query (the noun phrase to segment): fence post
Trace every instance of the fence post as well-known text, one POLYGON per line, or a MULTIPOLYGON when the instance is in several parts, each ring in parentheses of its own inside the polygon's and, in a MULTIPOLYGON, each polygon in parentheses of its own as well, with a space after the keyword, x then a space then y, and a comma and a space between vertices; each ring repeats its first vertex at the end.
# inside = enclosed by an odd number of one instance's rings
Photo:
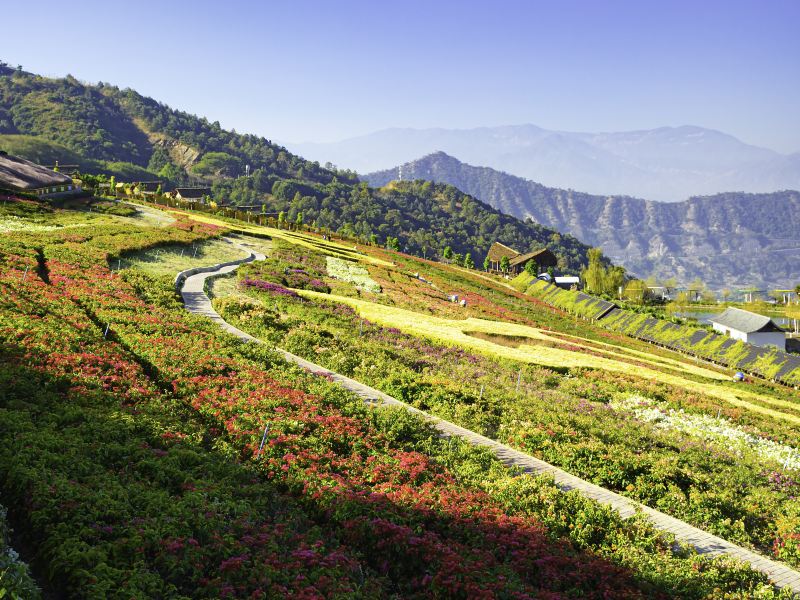
POLYGON ((267 423, 264 429, 264 431, 256 456, 259 456, 262 450, 266 440, 269 430, 269 423, 267 423))

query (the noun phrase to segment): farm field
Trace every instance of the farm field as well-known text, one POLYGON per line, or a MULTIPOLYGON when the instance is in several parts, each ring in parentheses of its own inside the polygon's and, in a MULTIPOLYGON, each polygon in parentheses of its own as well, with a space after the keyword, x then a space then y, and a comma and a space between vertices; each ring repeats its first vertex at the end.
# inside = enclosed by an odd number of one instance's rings
MULTIPOLYGON (((610 510, 573 493, 561 493, 547 478, 521 476, 501 466, 488 452, 439 437, 430 427, 404 411, 371 408, 329 381, 288 365, 267 349, 238 341, 184 311, 173 288, 174 268, 186 268, 189 251, 201 247, 214 262, 228 249, 217 239, 231 227, 172 212, 173 221, 57 210, 21 200, 0 208, 3 218, 14 216, 25 225, 0 237, 0 501, 9 511, 0 521, 14 530, 7 541, 31 567, 32 579, 45 593, 74 598, 124 597, 207 598, 332 597, 783 598, 761 574, 725 558, 710 559, 676 546, 639 516, 625 521, 610 510)), ((629 364, 647 357, 601 346, 615 339, 602 332, 585 332, 586 341, 569 350, 552 330, 571 321, 478 276, 375 249, 354 249, 283 231, 267 242, 269 260, 241 268, 240 283, 225 279, 215 301, 221 313, 238 326, 420 406, 697 523, 733 541, 759 548, 790 564, 797 564, 796 469, 764 453, 787 447, 797 434, 794 425, 734 406, 714 396, 610 365, 629 364), (692 414, 708 414, 775 444, 724 446, 681 429, 660 429, 634 411, 662 406, 692 414), (469 331, 498 336, 487 319, 507 318, 504 345, 461 333, 472 345, 378 323, 378 317, 430 305, 415 320, 457 338, 454 315, 469 316, 469 331), (505 353, 522 349, 574 361, 555 366, 505 353), (337 279, 328 276, 329 257, 359 262, 366 270, 336 267, 337 279), (451 287, 465 288, 466 311, 446 299, 451 287), (649 399, 640 406, 618 404, 636 394, 649 399), (537 344, 512 346, 523 333, 537 344)), ((684 375, 687 382, 729 389, 700 367, 684 375)), ((666 354, 647 366, 661 377, 671 377, 677 366, 666 354)), ((767 387, 750 390, 756 396, 791 404, 790 394, 767 387)), ((20 575, 16 590, 30 590, 30 578, 20 575)))

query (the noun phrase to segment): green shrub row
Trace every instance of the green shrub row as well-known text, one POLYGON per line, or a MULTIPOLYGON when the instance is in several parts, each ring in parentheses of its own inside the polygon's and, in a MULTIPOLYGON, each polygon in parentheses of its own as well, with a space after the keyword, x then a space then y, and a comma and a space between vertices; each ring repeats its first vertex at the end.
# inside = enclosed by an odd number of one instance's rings
POLYGON ((608 308, 609 303, 580 292, 562 289, 543 281, 518 278, 513 283, 518 289, 527 284, 526 293, 552 305, 587 319, 595 319, 604 328, 658 344, 681 352, 685 352, 728 367, 738 369, 789 385, 800 385, 800 359, 773 348, 759 348, 738 340, 734 340, 702 328, 680 324, 618 308, 608 308))

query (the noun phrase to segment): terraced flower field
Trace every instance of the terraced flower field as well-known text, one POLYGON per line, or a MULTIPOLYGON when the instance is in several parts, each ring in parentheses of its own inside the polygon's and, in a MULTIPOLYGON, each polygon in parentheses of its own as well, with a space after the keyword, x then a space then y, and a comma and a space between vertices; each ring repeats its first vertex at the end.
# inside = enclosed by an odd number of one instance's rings
MULTIPOLYGON (((91 227, 18 231, 0 238, 0 490, 20 550, 44 592, 70 598, 128 597, 199 598, 339 597, 632 598, 780 597, 763 575, 727 559, 708 559, 678 547, 638 516, 628 521, 579 495, 562 493, 547 479, 508 472, 486 452, 440 437, 427 425, 405 412, 370 408, 329 381, 289 366, 267 349, 232 339, 182 309, 167 273, 148 260, 158 248, 212 247, 226 228, 175 214, 173 224, 138 219, 135 227, 115 216, 50 210, 29 202, 14 202, 8 212, 43 226, 87 222, 91 227), (115 269, 130 256, 129 268, 115 269)), ((235 296, 217 299, 232 320, 367 381, 378 380, 395 395, 547 456, 558 454, 576 470, 589 468, 607 484, 632 481, 638 494, 647 489, 637 477, 649 478, 651 493, 684 508, 706 508, 702 518, 733 538, 761 547, 774 538, 778 557, 792 561, 794 526, 786 506, 795 489, 788 476, 764 486, 749 454, 712 456, 706 448, 688 447, 678 454, 674 438, 656 438, 642 425, 607 408, 610 396, 640 382, 638 376, 584 366, 546 368, 521 361, 436 342, 364 320, 345 304, 301 297, 328 283, 325 254, 360 260, 371 273, 392 264, 382 252, 368 258, 305 236, 295 245, 284 232, 273 240, 273 261, 243 268, 244 285, 235 296), (699 489, 747 477, 755 484, 749 511, 724 488, 721 503, 699 489), (647 452, 635 459, 636 442, 647 452), (300 289, 291 293, 275 279, 300 289)), ((468 291, 477 299, 466 309, 483 315, 504 313, 529 328, 541 309, 513 296, 478 302, 479 291, 468 291)), ((456 282, 428 272, 418 286, 439 295, 456 282)), ((710 410, 708 398, 684 393, 683 401, 694 410, 710 410)), ((540 328, 537 340, 561 351, 564 341, 540 328)), ((652 381, 643 392, 670 397, 670 385, 652 381)), ((174 269, 175 251, 155 256, 174 269)), ((771 434, 778 439, 788 431, 776 425, 771 434)), ((722 415, 735 420, 742 416, 727 408, 722 415)), ((409 273, 399 256, 397 272, 409 273)))
MULTIPOLYGON (((217 299, 217 307, 230 322, 302 356, 378 388, 427 411, 520 448, 586 478, 732 540, 792 561, 797 522, 794 462, 757 452, 756 445, 746 447, 684 429, 665 428, 622 408, 622 401, 638 395, 662 403, 665 411, 678 410, 708 425, 725 421, 764 446, 774 443, 795 451, 800 412, 791 391, 767 385, 744 388, 729 381, 726 374, 666 352, 648 353, 634 343, 629 347, 600 332, 585 331, 583 336, 525 324, 474 318, 453 319, 395 306, 385 297, 380 304, 352 294, 340 295, 295 288, 289 295, 246 288, 228 299, 217 299), (787 488, 775 484, 776 480, 792 482, 787 488)), ((253 265, 242 269, 245 278, 270 269, 253 265)), ((281 264, 291 265, 291 249, 281 249, 281 264)), ((518 321, 526 320, 524 304, 513 313, 518 321)), ((311 260, 303 250, 304 265, 311 260)), ((409 297, 405 305, 420 301, 409 297)))

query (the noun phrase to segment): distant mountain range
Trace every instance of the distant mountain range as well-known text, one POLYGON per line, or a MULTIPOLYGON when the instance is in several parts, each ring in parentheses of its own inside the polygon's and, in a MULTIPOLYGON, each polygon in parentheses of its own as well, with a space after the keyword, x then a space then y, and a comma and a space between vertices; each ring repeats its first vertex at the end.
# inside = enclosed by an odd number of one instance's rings
POLYGON ((800 152, 788 155, 746 144, 732 136, 718 131, 690 126, 661 128, 650 130, 610 133, 587 133, 552 131, 529 125, 466 129, 388 129, 334 143, 287 143, 288 148, 309 159, 332 163, 364 173, 392 167, 436 151, 443 151, 465 162, 487 166, 559 188, 576 189, 598 194, 630 195, 664 201, 680 201, 694 195, 706 195, 725 191, 770 192, 783 189, 800 189, 800 152))
POLYGON ((450 184, 506 213, 572 234, 587 243, 601 247, 609 258, 641 277, 654 275, 662 279, 674 277, 687 283, 697 276, 715 289, 757 285, 772 289, 793 287, 800 282, 800 191, 786 191, 761 194, 725 193, 672 203, 655 202, 631 197, 601 196, 550 187, 489 168, 470 166, 440 151, 395 168, 370 174, 363 177, 375 187, 399 178, 402 169, 402 179, 423 179, 450 184))

